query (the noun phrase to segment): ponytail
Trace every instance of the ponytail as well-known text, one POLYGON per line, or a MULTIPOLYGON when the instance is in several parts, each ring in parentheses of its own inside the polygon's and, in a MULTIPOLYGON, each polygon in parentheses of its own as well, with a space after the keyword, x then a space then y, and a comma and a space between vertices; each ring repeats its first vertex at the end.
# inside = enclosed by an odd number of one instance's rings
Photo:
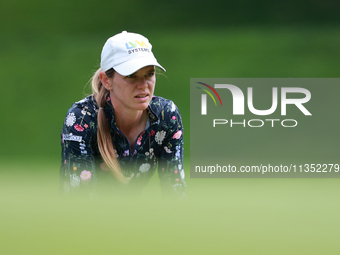
MULTIPOLYGON (((91 79, 92 91, 99 108, 97 119, 97 135, 98 147, 101 155, 105 163, 108 167, 110 171, 119 181, 123 183, 127 183, 130 178, 125 177, 123 174, 117 159, 107 119, 104 109, 107 105, 107 100, 106 96, 109 91, 103 86, 99 76, 102 71, 100 67, 95 73, 91 79)), ((113 77, 114 73, 114 69, 111 69, 106 72, 106 74, 109 78, 113 77)))

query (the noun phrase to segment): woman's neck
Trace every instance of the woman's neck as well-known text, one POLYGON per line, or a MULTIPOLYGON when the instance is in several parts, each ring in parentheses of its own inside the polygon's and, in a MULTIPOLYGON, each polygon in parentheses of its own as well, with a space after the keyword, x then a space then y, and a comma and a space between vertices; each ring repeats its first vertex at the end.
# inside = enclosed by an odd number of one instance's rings
POLYGON ((129 142, 130 146, 130 149, 131 153, 134 149, 134 146, 138 137, 138 136, 141 132, 145 130, 146 125, 147 121, 147 110, 134 111, 135 114, 120 112, 115 110, 114 112, 116 125, 121 132, 125 135, 129 142))
POLYGON ((147 111, 145 110, 131 111, 124 111, 116 109, 114 109, 114 111, 115 121, 117 126, 123 133, 127 132, 128 133, 135 129, 139 129, 141 127, 145 128, 147 117, 147 111))
POLYGON ((140 131, 142 128, 144 131, 147 120, 147 110, 139 110, 128 108, 125 106, 121 104, 119 104, 119 101, 113 101, 112 99, 112 95, 110 95, 111 101, 114 111, 114 116, 116 125, 119 129, 121 131, 126 135, 132 132, 135 133, 136 131, 140 131))

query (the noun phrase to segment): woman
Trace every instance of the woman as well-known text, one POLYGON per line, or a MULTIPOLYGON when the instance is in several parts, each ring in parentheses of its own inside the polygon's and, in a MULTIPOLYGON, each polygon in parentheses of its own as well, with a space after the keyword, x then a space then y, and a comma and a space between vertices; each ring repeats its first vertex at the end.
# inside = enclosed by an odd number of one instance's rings
POLYGON ((183 195, 185 187, 183 164, 183 143, 181 115, 173 102, 157 96, 153 96, 155 84, 155 67, 165 70, 157 61, 151 50, 152 46, 144 36, 124 31, 108 39, 103 48, 101 56, 101 65, 92 78, 92 86, 93 94, 78 102, 74 103, 67 113, 62 130, 62 145, 61 180, 64 191, 79 190, 102 186, 106 183, 111 187, 123 186, 140 190, 148 181, 157 168, 163 193, 169 193, 183 195))

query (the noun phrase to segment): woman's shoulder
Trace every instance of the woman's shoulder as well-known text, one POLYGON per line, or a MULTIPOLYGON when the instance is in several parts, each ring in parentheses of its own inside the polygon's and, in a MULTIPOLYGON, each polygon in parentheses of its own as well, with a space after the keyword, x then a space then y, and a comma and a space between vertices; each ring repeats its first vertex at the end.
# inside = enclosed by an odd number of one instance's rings
POLYGON ((153 96, 152 101, 151 99, 150 105, 151 109, 157 114, 158 114, 163 111, 168 112, 173 112, 176 110, 178 110, 177 107, 173 101, 162 97, 157 96, 153 96))
POLYGON ((92 97, 93 96, 88 96, 83 99, 72 104, 72 106, 68 110, 64 122, 62 131, 63 141, 66 140, 78 141, 79 142, 82 140, 91 139, 92 135, 96 133, 97 123, 97 115, 98 109, 97 105, 92 97), (76 138, 81 140, 75 140, 76 138))
POLYGON ((160 123, 166 123, 167 127, 168 126, 170 122, 171 125, 177 125, 179 121, 180 123, 181 121, 181 115, 179 110, 173 101, 165 98, 161 97, 154 96, 151 101, 150 104, 150 109, 153 114, 151 114, 151 120, 158 121, 160 121, 160 123))
POLYGON ((93 117, 97 115, 98 111, 98 107, 93 95, 90 95, 72 104, 68 111, 68 115, 70 113, 86 115, 93 116, 93 117))

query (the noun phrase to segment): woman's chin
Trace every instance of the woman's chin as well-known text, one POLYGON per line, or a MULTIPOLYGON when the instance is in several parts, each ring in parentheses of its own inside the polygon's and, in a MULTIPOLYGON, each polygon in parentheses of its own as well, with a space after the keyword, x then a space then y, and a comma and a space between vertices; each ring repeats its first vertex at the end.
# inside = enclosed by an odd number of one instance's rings
POLYGON ((147 102, 143 103, 140 103, 135 105, 133 108, 137 110, 143 110, 147 109, 147 108, 149 105, 149 103, 147 102))

